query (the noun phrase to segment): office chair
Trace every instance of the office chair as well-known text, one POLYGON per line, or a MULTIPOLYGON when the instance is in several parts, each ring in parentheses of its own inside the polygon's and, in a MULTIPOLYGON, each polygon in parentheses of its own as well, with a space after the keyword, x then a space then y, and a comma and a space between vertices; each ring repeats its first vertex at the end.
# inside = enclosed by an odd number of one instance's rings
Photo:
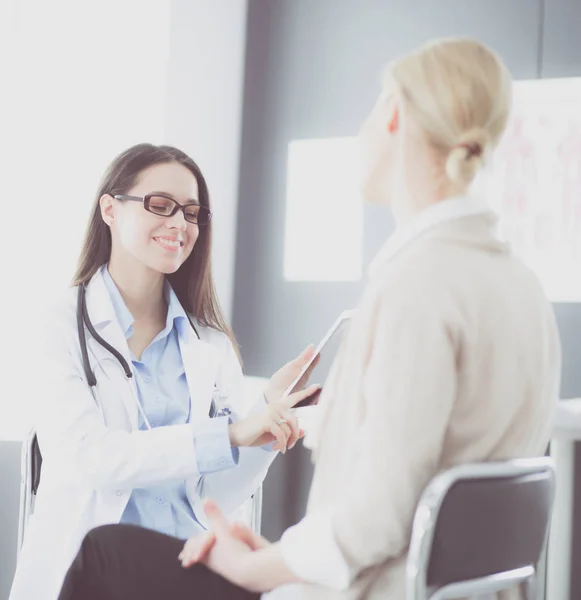
POLYGON ((445 600, 494 593, 520 585, 527 600, 537 599, 540 588, 537 569, 546 546, 555 487, 555 474, 551 459, 539 458, 463 465, 451 469, 435 477, 424 491, 415 513, 406 570, 407 586, 406 600, 445 600))

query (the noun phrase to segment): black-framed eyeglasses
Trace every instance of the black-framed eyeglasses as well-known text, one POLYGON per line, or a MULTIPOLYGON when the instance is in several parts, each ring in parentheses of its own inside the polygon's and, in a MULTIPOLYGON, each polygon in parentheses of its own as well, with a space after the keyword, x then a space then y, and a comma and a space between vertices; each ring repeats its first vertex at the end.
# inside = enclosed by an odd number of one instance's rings
POLYGON ((131 201, 142 202, 145 210, 161 217, 171 217, 181 210, 186 221, 201 226, 207 225, 211 219, 211 211, 207 208, 194 203, 190 203, 183 205, 171 198, 157 194, 149 194, 143 197, 134 196, 122 194, 112 196, 119 201, 131 201))

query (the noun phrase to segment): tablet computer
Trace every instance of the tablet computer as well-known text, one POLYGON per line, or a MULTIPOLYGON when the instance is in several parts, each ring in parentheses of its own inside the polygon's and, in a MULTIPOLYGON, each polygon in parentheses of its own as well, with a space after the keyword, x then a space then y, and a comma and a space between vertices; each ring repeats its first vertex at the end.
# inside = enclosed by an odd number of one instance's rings
MULTIPOLYGON (((323 384, 327 377, 332 363, 337 353, 345 330, 353 314, 353 310, 347 310, 340 314, 340 315, 317 346, 312 358, 302 369, 300 373, 287 389, 284 395, 288 395, 305 387, 306 381, 300 381, 308 371, 308 380, 323 384)), ((296 404, 294 408, 299 408, 316 404, 322 390, 322 388, 315 393, 296 404)))

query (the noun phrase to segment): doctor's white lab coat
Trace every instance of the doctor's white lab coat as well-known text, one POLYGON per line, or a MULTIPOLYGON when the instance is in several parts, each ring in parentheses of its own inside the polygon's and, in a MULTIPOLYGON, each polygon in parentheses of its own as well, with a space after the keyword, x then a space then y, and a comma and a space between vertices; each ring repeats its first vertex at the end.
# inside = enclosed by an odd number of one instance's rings
MULTIPOLYGON (((230 515, 239 510, 261 484, 276 453, 259 448, 241 448, 238 466, 201 477, 198 470, 191 424, 160 427, 146 431, 138 430, 137 392, 133 378, 128 379, 118 361, 87 333, 88 358, 98 381, 93 395, 86 381, 77 332, 77 288, 70 290, 51 315, 47 340, 40 358, 46 383, 42 397, 35 399, 35 425, 43 458, 42 474, 34 514, 30 519, 9 600, 56 600, 66 572, 87 532, 96 526, 119 522, 134 488, 152 486, 170 480, 185 480, 188 498, 199 521, 204 527, 206 519, 202 506, 203 497, 211 497, 230 515)), ((214 330, 197 326, 201 339, 192 334, 187 342, 180 340, 180 348, 191 398, 191 420, 194 424, 208 417, 215 384, 221 396, 226 396, 234 413, 243 413, 242 371, 228 336, 214 330)), ((98 333, 131 363, 128 346, 117 320, 101 274, 97 273, 87 287, 86 298, 89 317, 98 333)))

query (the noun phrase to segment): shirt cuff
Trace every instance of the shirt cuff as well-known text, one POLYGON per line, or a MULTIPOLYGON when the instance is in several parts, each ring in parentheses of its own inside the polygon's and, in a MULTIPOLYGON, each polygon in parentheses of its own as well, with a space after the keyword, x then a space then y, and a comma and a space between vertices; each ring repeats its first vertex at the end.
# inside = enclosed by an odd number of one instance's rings
POLYGON ((322 512, 315 512, 309 514, 294 526, 286 530, 282 537, 280 542, 283 559, 290 570, 302 580, 336 590, 341 591, 347 590, 355 576, 355 572, 348 564, 335 539, 332 527, 331 517, 327 514, 322 512))
POLYGON ((265 408, 268 404, 268 403, 264 394, 263 393, 255 403, 250 410, 248 414, 250 415, 259 412, 265 408))
POLYGON ((239 460, 239 449, 231 446, 228 429, 231 419, 227 416, 222 416, 201 421, 196 424, 194 432, 194 446, 199 473, 203 476, 236 466, 239 460))

